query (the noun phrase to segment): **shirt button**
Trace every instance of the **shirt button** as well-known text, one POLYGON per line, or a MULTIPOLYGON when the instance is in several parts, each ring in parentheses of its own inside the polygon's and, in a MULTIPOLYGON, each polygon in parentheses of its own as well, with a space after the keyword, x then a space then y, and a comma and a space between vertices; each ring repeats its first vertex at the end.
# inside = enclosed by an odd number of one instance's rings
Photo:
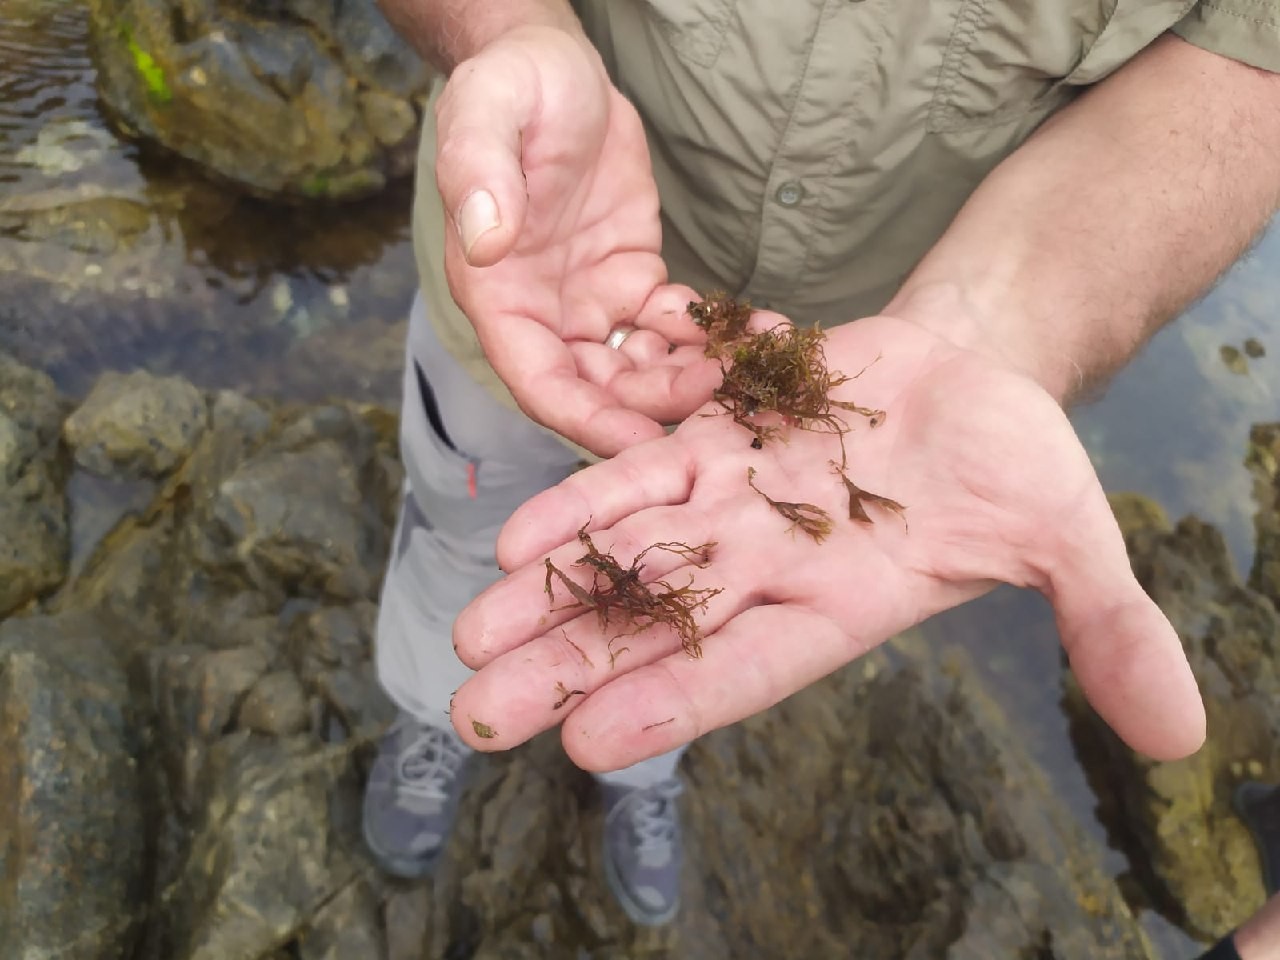
POLYGON ((804 194, 803 187, 799 181, 791 180, 783 183, 778 187, 775 195, 778 202, 782 205, 788 207, 794 207, 800 202, 804 194))

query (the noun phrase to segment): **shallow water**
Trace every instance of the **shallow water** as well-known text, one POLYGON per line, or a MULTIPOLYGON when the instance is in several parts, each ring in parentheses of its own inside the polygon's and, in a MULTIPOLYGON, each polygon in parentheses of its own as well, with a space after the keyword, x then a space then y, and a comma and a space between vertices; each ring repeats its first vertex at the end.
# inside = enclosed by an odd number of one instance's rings
POLYGON ((185 375, 205 387, 231 387, 310 400, 332 392, 391 402, 399 389, 400 328, 416 281, 408 237, 409 188, 405 183, 377 200, 361 205, 299 208, 261 202, 204 179, 187 164, 128 143, 110 131, 100 112, 86 49, 86 12, 81 5, 60 0, 0 0, 0 279, 7 294, 0 302, 0 346, 49 371, 66 391, 79 395, 103 369, 139 367, 185 375))
MULTIPOLYGON (((111 133, 100 114, 85 46, 85 14, 79 5, 49 0, 0 0, 0 290, 0 346, 49 371, 67 392, 80 395, 103 369, 140 367, 185 375, 200 384, 308 400, 332 393, 390 403, 397 397, 403 317, 416 282, 408 240, 408 186, 361 206, 304 210, 253 201, 201 178, 188 165, 149 153, 111 133), (32 211, 46 212, 37 236, 29 226, 32 211)), ((1076 409, 1073 418, 1108 489, 1144 492, 1163 504, 1173 519, 1193 512, 1223 529, 1242 574, 1253 560, 1252 505, 1243 460, 1250 424, 1280 415, 1280 230, 1272 230, 1207 298, 1159 334, 1097 401, 1076 409), (1261 343, 1266 355, 1232 367, 1222 357, 1223 346, 1241 349, 1249 337, 1261 343)), ((1003 590, 927 625, 940 646, 962 644, 1005 696, 1004 705, 1022 726, 1081 819, 1102 835, 1059 705, 1063 668, 1048 605, 1036 597, 1003 590)), ((1159 917, 1146 915, 1147 926, 1169 957, 1188 955, 1192 944, 1159 917)), ((1128 868, 1118 852, 1111 863, 1118 875, 1128 868)))

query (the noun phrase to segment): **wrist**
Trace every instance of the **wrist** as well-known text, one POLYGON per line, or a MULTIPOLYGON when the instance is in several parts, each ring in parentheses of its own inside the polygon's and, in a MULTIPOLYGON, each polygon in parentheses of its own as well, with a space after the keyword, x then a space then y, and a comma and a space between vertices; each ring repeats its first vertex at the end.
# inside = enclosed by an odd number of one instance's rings
POLYGON ((1085 390, 1085 373, 1066 346, 1050 353, 1038 340, 1035 320, 1020 309, 994 307, 1003 300, 992 288, 997 284, 993 280, 985 287, 971 286, 949 281, 935 281, 923 283, 907 283, 884 310, 885 314, 912 322, 957 347, 980 355, 994 363, 1021 374, 1037 383, 1062 406, 1085 390))
MULTIPOLYGON (((543 28, 567 35, 586 45, 590 44, 576 15, 565 0, 524 0, 520 2, 478 2, 470 0, 463 10, 446 14, 439 30, 435 33, 437 41, 428 52, 429 58, 443 73, 450 74, 461 63, 474 57, 494 42, 531 28, 543 28)), ((383 0, 383 6, 400 5, 404 0, 383 0)))

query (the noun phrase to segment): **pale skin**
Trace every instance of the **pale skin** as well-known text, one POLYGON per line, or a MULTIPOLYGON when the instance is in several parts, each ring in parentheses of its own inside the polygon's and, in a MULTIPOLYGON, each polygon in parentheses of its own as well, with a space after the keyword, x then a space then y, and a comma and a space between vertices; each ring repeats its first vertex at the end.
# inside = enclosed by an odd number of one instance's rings
POLYGON ((1280 893, 1271 897, 1261 909, 1235 931, 1233 938, 1237 951, 1243 960, 1280 960, 1280 893))
POLYGON ((1167 36, 1066 108, 991 174, 882 314, 831 330, 827 353, 832 368, 850 373, 883 358, 836 395, 890 411, 879 429, 850 418, 851 479, 906 504, 909 527, 881 512, 871 526, 841 522, 821 546, 796 535, 744 481, 750 465, 759 486, 845 517, 844 489, 824 465, 839 453, 831 438, 805 434, 755 452, 745 431, 705 403, 719 371, 700 357, 699 336, 681 310, 693 292, 669 284, 661 259, 657 200, 638 117, 613 88, 564 4, 547 2, 384 2, 389 13, 451 77, 439 107, 438 183, 452 224, 445 257, 453 294, 471 318, 492 363, 529 415, 611 459, 579 473, 521 507, 502 532, 498 559, 511 575, 478 598, 454 624, 460 658, 479 671, 454 699, 458 733, 479 750, 507 749, 558 723, 569 755, 586 770, 619 769, 768 707, 917 622, 1006 582, 1038 589, 1051 600, 1070 663, 1094 707, 1133 748, 1156 758, 1184 757, 1202 744, 1206 724, 1198 691, 1173 628, 1137 584, 1101 488, 1062 405, 1127 362, 1155 330, 1206 289, 1251 241, 1280 203, 1280 79, 1167 36), (653 541, 718 542, 709 565, 696 571, 669 554, 650 554, 644 575, 725 588, 702 615, 704 659, 693 662, 659 629, 634 640, 612 667, 596 616, 548 612, 543 557, 572 572, 578 528, 589 522, 594 542, 624 562, 653 541), (618 321, 641 327, 616 353, 601 343, 618 321), (558 683, 587 694, 553 710, 558 683), (472 718, 497 732, 479 739, 472 718), (669 438, 660 424, 684 421, 669 438))

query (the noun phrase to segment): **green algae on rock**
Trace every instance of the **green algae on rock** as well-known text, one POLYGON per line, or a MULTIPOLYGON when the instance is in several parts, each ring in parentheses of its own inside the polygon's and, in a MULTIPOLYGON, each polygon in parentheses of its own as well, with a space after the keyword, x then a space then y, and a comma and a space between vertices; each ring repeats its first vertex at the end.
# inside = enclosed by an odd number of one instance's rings
POLYGON ((90 0, 91 51, 98 68, 98 90, 112 117, 133 136, 146 138, 257 194, 342 200, 368 196, 412 170, 418 122, 430 78, 422 59, 385 22, 372 0, 333 5, 314 0, 292 0, 280 5, 189 3, 176 0, 90 0))

